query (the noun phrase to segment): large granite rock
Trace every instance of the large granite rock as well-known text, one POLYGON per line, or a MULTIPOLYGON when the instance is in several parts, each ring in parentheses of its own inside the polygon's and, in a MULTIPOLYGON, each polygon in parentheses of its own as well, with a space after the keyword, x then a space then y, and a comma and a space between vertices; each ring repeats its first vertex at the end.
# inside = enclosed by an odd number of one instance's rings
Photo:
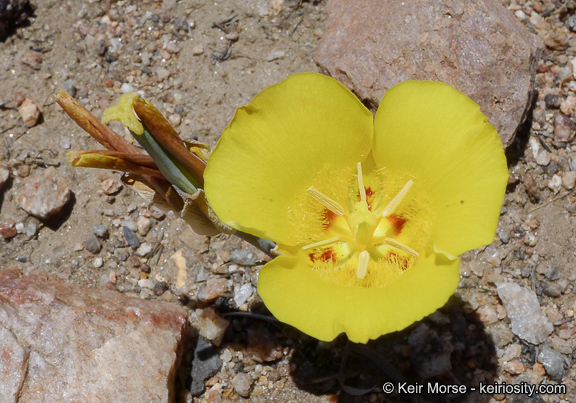
POLYGON ((48 279, 46 274, 39 273, 27 276, 15 270, 0 271, 0 402, 169 402, 174 400, 173 392, 175 372, 182 348, 182 340, 187 324, 187 314, 183 308, 171 304, 147 301, 126 296, 114 291, 90 289, 81 286, 48 279))
POLYGON ((504 146, 510 145, 518 127, 524 120, 533 95, 533 80, 542 45, 539 39, 528 31, 498 0, 432 0, 414 1, 330 0, 328 4, 328 17, 325 34, 316 51, 315 61, 322 72, 337 79, 353 91, 374 111, 386 91, 395 84, 409 79, 442 81, 452 85, 476 101, 498 131, 504 146))

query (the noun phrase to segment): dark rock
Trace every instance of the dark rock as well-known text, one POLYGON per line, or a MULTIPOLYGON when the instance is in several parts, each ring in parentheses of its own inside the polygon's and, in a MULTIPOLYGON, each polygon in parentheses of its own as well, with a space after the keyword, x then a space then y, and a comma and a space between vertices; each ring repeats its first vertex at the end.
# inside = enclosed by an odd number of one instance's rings
POLYGON ((84 242, 85 247, 89 252, 93 254, 97 254, 102 249, 102 245, 98 239, 94 236, 89 236, 84 242))
POLYGON ((197 345, 194 354, 194 359, 192 363, 192 373, 191 371, 192 381, 190 389, 191 396, 199 396, 205 390, 204 381, 218 372, 222 364, 222 362, 218 354, 218 350, 208 341, 201 336, 199 336, 197 345))
POLYGON ((547 108, 554 108, 556 109, 560 107, 561 103, 561 99, 558 95, 554 94, 547 94, 544 98, 547 108))
POLYGON ((29 0, 4 0, 0 2, 0 41, 4 41, 11 31, 14 28, 25 21, 28 17, 33 15, 35 7, 31 4, 29 0))
POLYGON ((548 280, 555 281, 559 279, 560 277, 560 275, 559 270, 557 266, 549 266, 546 271, 545 276, 548 280))
POLYGON ((546 343, 541 346, 537 359, 545 368, 547 373, 553 380, 557 382, 561 382, 564 375, 565 358, 563 354, 555 350, 549 345, 546 343))
POLYGON ((95 236, 99 238, 106 239, 109 237, 109 233, 107 228, 105 225, 99 224, 95 224, 93 227, 93 232, 95 236))
POLYGON ((140 242, 134 232, 127 227, 128 226, 123 226, 122 229, 123 234, 128 245, 136 249, 140 247, 140 242))
POLYGON ((555 298, 560 297, 562 294, 562 287, 556 283, 555 282, 551 282, 544 280, 546 281, 542 281, 541 285, 542 293, 545 295, 555 298))
POLYGON ((468 2, 452 0, 398 1, 343 0, 328 2, 328 17, 325 34, 316 51, 315 60, 322 72, 337 79, 358 95, 374 112, 385 92, 395 84, 409 79, 442 81, 452 85, 478 103, 498 132, 504 145, 510 144, 519 126, 524 120, 533 95, 532 91, 536 68, 542 46, 540 40, 532 34, 498 0, 483 0, 468 2))

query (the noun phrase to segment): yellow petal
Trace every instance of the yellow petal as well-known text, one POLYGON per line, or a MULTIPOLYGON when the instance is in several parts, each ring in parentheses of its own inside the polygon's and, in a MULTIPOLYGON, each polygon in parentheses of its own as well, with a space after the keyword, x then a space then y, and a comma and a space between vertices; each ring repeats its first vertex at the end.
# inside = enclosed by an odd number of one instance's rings
POLYGON ((334 79, 316 73, 304 73, 291 76, 282 82, 266 89, 245 106, 238 109, 234 118, 224 132, 220 141, 210 157, 205 173, 205 188, 209 203, 223 222, 235 228, 257 236, 287 244, 294 244, 298 237, 294 221, 289 218, 289 212, 301 209, 300 200, 314 182, 314 177, 335 167, 348 167, 352 169, 368 155, 372 141, 373 117, 352 93, 334 79))
POLYGON ((386 168, 387 173, 411 178, 428 196, 434 213, 431 238, 443 249, 454 255, 491 243, 495 233, 508 175, 506 160, 500 140, 495 129, 481 112, 479 106, 462 93, 443 83, 426 81, 408 81, 395 86, 384 95, 375 119, 374 142, 372 152, 377 165, 386 168))
POLYGON ((143 125, 134 111, 133 106, 134 101, 140 96, 136 93, 128 93, 122 95, 117 105, 115 105, 104 110, 101 119, 102 123, 106 124, 111 121, 120 121, 134 133, 139 135, 143 133, 143 125))
POLYGON ((459 259, 453 260, 441 254, 431 253, 426 256, 421 256, 417 264, 401 275, 396 281, 384 288, 371 288, 339 286, 325 282, 307 265, 297 258, 289 256, 280 256, 264 266, 260 271, 258 283, 258 291, 267 307, 278 319, 295 327, 305 333, 324 341, 330 341, 344 332, 352 342, 365 343, 369 340, 391 332, 398 331, 423 318, 443 306, 453 293, 459 282, 459 259))

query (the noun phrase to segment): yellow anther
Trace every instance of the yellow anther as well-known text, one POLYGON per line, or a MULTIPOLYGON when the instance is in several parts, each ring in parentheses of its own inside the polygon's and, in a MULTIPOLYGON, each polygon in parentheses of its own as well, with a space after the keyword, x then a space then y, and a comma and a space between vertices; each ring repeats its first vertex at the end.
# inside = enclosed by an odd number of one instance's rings
POLYGON ((388 245, 405 252, 416 258, 420 257, 419 256, 419 253, 413 249, 398 241, 392 238, 385 238, 383 242, 388 245))
POLYGON ((405 197, 412 186, 414 182, 411 180, 409 180, 400 191, 385 207, 382 212, 382 217, 386 217, 394 213, 405 197))
POLYGON ((360 197, 362 202, 366 203, 366 191, 364 186, 362 170, 362 167, 360 162, 358 162, 357 165, 357 171, 358 181, 359 191, 360 197))
POLYGON ((368 251, 364 250, 364 251, 360 252, 358 258, 358 265, 357 269, 356 276, 361 279, 365 277, 367 272, 368 264, 370 259, 370 255, 368 251))
POLYGON ((335 238, 331 238, 316 242, 302 247, 302 250, 306 250, 316 248, 327 245, 337 242, 341 240, 341 237, 333 237, 335 238))
POLYGON ((311 186, 307 191, 312 197, 324 205, 328 209, 336 214, 341 216, 345 214, 345 210, 339 203, 320 192, 311 186))

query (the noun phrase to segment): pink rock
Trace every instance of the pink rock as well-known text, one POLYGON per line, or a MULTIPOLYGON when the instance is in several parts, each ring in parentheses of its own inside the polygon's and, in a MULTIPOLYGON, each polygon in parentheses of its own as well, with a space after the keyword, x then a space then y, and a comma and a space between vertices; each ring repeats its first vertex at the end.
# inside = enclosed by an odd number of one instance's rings
POLYGON ((38 121, 40 117, 40 111, 38 107, 33 100, 29 99, 25 99, 23 103, 20 105, 19 110, 20 114, 24 123, 27 127, 31 127, 35 126, 38 121))
POLYGON ((205 302, 210 302, 214 301, 228 290, 227 282, 227 278, 214 278, 207 281, 205 288, 199 292, 198 296, 198 300, 205 302))
POLYGON ((64 179, 57 175, 57 170, 53 167, 49 167, 47 170, 37 172, 28 178, 23 187, 19 190, 16 201, 19 206, 28 213, 42 220, 45 220, 58 213, 70 199, 70 190, 68 184, 64 179))
POLYGON ((315 60, 322 72, 337 79, 353 91, 375 111, 384 93, 395 84, 410 79, 443 81, 463 92, 480 105, 482 110, 497 129, 504 145, 510 144, 519 125, 525 120, 526 112, 533 95, 532 88, 540 50, 543 46, 538 38, 532 34, 497 0, 458 1, 452 0, 399 1, 393 0, 374 1, 368 0, 333 0, 328 3, 328 17, 325 34, 316 51, 315 60))
POLYGON ((153 302, 125 296, 115 291, 91 289, 50 279, 46 274, 38 273, 27 276, 16 270, 0 270, 0 373, 0 402, 62 402, 66 401, 99 402, 142 402, 146 401, 163 402, 173 401, 175 369, 182 349, 182 338, 187 326, 187 317, 185 309, 172 304, 153 302))

